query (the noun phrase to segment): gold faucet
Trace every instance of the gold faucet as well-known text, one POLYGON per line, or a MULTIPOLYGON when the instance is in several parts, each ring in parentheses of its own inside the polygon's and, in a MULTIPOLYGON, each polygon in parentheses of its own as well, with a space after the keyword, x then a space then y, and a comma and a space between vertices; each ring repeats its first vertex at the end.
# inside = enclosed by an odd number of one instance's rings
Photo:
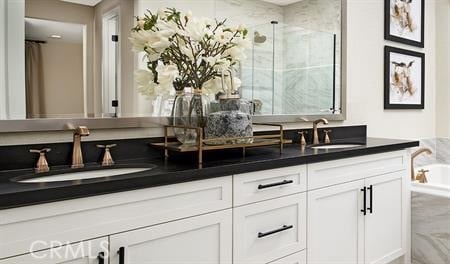
POLYGON ((317 127, 319 123, 322 123, 326 125, 328 124, 328 120, 324 118, 322 118, 313 122, 313 145, 321 143, 319 142, 319 138, 318 131, 317 127))
POLYGON ((430 155, 433 153, 429 148, 421 148, 419 149, 413 153, 412 152, 411 159, 411 180, 414 181, 416 177, 415 178, 414 162, 415 158, 423 153, 426 153, 430 155))
POLYGON ((89 131, 87 127, 83 126, 79 126, 74 130, 73 139, 73 145, 72 164, 71 168, 82 168, 84 167, 83 158, 81 147, 81 137, 84 136, 89 136, 89 131))

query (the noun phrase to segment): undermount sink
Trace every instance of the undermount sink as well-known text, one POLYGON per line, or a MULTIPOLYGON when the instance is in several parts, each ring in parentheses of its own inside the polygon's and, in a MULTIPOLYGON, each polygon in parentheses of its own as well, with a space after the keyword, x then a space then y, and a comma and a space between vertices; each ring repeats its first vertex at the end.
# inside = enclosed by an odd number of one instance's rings
POLYGON ((362 146, 362 144, 327 144, 329 145, 311 146, 312 149, 324 150, 331 149, 340 149, 353 148, 362 146))
POLYGON ((52 175, 28 177, 13 180, 20 183, 34 183, 57 182, 70 181, 100 178, 131 174, 150 170, 154 167, 141 167, 139 168, 117 168, 101 169, 84 171, 70 172, 66 172, 58 174, 52 175))

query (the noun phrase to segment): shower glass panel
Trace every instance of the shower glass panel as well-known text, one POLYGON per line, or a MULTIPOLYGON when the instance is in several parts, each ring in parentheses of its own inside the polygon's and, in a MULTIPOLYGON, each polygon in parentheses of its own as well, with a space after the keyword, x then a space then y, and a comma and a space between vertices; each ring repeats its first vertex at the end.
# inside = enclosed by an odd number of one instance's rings
POLYGON ((241 66, 242 90, 243 97, 262 103, 261 111, 255 113, 264 115, 309 114, 316 114, 335 113, 339 111, 340 104, 337 100, 340 96, 340 81, 336 76, 340 75, 339 63, 340 59, 336 54, 337 45, 336 36, 332 33, 316 31, 287 25, 273 21, 266 24, 256 26, 250 29, 249 36, 252 42, 252 52, 241 66))

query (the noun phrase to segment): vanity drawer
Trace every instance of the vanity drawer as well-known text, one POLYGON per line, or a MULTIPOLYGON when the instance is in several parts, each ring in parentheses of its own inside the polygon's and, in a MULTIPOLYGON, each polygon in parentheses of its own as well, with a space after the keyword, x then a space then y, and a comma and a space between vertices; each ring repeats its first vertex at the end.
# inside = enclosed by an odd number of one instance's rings
POLYGON ((235 264, 254 263, 266 263, 300 251, 306 248, 306 193, 301 193, 266 201, 240 207, 234 209, 234 225, 233 229, 234 237, 233 251, 235 264))
POLYGON ((306 250, 304 250, 300 252, 294 254, 272 262, 268 263, 269 264, 306 264, 306 250))
POLYGON ((234 206, 238 206, 270 199, 293 194, 305 191, 307 186, 306 181, 307 178, 306 173, 306 165, 302 165, 300 166, 295 166, 277 169, 252 172, 235 175, 233 177, 234 199, 234 206))
POLYGON ((367 178, 403 170, 406 170, 408 162, 407 156, 405 151, 397 151, 395 152, 385 153, 358 157, 331 161, 318 163, 308 164, 307 168, 308 174, 308 190, 316 189, 329 186, 367 178))

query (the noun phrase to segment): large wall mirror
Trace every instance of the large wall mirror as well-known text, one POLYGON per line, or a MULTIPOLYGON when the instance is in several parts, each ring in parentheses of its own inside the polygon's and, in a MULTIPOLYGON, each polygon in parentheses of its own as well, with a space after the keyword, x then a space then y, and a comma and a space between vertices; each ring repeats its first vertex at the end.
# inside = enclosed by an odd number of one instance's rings
POLYGON ((242 97, 258 103, 255 119, 267 121, 297 121, 319 116, 326 116, 331 119, 342 120, 345 116, 343 106, 345 85, 343 76, 345 47, 343 40, 344 0, 7 0, 0 4, 0 14, 7 14, 5 27, 0 29, 0 34, 6 37, 0 44, 6 68, 0 75, 4 75, 5 82, 0 87, 0 120, 8 120, 77 119, 93 118, 114 120, 127 118, 150 117, 159 122, 169 115, 173 98, 168 97, 149 100, 136 86, 135 71, 145 66, 139 56, 131 51, 132 47, 128 38, 136 20, 135 16, 141 16, 148 10, 156 11, 161 8, 174 7, 182 11, 192 11, 193 15, 227 20, 228 25, 245 25, 249 30, 248 37, 252 46, 246 51, 246 59, 235 67, 236 75, 243 82, 240 90, 242 97))

